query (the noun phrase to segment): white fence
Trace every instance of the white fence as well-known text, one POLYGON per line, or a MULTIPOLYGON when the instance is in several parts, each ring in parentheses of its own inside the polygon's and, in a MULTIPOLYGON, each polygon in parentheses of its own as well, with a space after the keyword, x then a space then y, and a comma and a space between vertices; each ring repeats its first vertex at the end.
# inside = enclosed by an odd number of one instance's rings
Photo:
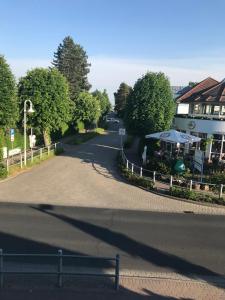
POLYGON ((225 193, 225 184, 220 184, 220 185, 204 182, 197 181, 192 179, 189 180, 184 178, 177 178, 171 175, 168 175, 160 173, 156 171, 152 171, 139 166, 129 161, 125 154, 123 150, 122 149, 121 154, 123 162, 127 169, 131 171, 131 173, 136 175, 137 176, 143 177, 150 180, 156 185, 161 186, 162 189, 168 189, 174 186, 175 187, 180 187, 185 188, 191 190, 195 189, 196 192, 205 192, 218 195, 219 198, 222 198, 225 193))
MULTIPOLYGON (((54 152, 55 153, 60 143, 55 143, 46 147, 42 147, 33 149, 30 149, 26 151, 27 157, 26 159, 28 163, 33 163, 36 158, 38 158, 41 160, 45 155, 49 156, 51 152, 54 152)), ((10 167, 16 166, 20 166, 21 170, 24 166, 24 152, 20 152, 22 153, 12 156, 9 157, 3 160, 6 166, 7 170, 8 173, 10 169, 10 167)))

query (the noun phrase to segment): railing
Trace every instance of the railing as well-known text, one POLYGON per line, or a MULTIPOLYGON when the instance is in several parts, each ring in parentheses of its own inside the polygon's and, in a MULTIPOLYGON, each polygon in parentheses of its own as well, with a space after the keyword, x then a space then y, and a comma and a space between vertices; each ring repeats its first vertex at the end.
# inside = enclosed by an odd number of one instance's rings
MULTIPOLYGON (((139 166, 129 161, 124 152, 122 148, 121 153, 124 165, 126 166, 127 170, 130 170, 132 174, 152 180, 155 186, 156 182, 166 185, 166 187, 171 188, 174 186, 181 186, 185 188, 185 187, 191 190, 196 186, 203 186, 204 188, 202 192, 208 192, 215 193, 215 191, 218 195, 218 197, 220 200, 223 196, 225 188, 225 184, 221 184, 219 185, 205 182, 201 182, 196 180, 190 179, 191 180, 183 179, 177 179, 173 177, 175 176, 170 175, 166 175, 158 172, 156 171, 152 171, 139 166), (209 191, 206 189, 208 188, 212 189, 209 191)), ((198 190, 195 191, 198 192, 198 190)))
MULTIPOLYGON (((27 162, 29 162, 33 163, 35 158, 39 158, 41 160, 45 155, 49 156, 51 152, 54 152, 55 153, 60 144, 59 142, 50 145, 46 147, 39 147, 41 148, 27 150, 27 162)), ((13 156, 7 157, 9 158, 4 159, 4 162, 6 166, 7 172, 9 172, 10 167, 17 166, 18 166, 22 169, 24 166, 24 152, 19 153, 21 154, 17 154, 13 156)))
POLYGON ((114 283, 115 290, 119 290, 120 266, 120 257, 118 253, 115 258, 109 257, 86 256, 63 254, 63 250, 58 250, 58 254, 24 254, 4 253, 2 249, 0 249, 0 288, 3 288, 4 284, 4 274, 29 275, 55 275, 57 279, 57 285, 60 289, 63 285, 63 276, 74 276, 99 277, 114 278, 115 282, 114 283), (38 257, 39 258, 57 258, 56 271, 39 271, 35 270, 35 268, 30 271, 10 270, 4 270, 4 258, 6 257, 17 257, 15 258, 23 257, 26 259, 31 257, 32 258, 38 257), (64 271, 63 259, 68 258, 86 260, 96 260, 105 262, 109 261, 115 263, 115 272, 108 274, 101 273, 73 272, 68 272, 64 271))

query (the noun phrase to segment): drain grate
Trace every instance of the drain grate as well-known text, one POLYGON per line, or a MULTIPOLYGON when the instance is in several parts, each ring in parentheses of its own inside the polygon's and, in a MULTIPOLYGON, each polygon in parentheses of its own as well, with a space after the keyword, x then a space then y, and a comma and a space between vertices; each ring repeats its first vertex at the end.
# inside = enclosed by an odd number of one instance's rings
POLYGON ((183 211, 184 213, 189 214, 194 214, 194 212, 192 211, 183 211))

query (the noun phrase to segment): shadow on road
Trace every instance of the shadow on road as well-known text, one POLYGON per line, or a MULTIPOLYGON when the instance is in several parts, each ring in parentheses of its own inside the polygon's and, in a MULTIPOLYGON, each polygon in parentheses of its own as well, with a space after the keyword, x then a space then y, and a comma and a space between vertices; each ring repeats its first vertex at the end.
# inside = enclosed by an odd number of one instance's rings
POLYGON ((88 222, 79 220, 60 214, 53 212, 53 207, 49 210, 41 205, 38 207, 32 207, 38 210, 53 217, 65 222, 82 231, 110 245, 114 246, 118 249, 134 257, 138 257, 157 266, 163 267, 171 270, 178 274, 183 275, 192 279, 198 279, 203 280, 215 286, 224 288, 224 284, 220 282, 224 281, 224 276, 210 270, 200 265, 195 264, 177 256, 144 244, 133 239, 119 232, 113 231, 107 228, 97 225, 92 224, 88 222))
MULTIPOLYGON (((52 289, 57 281, 57 276, 23 275, 4 275, 4 288, 0 290, 0 300, 7 300, 15 299, 19 300, 30 299, 35 300, 39 299, 46 300, 56 299, 61 300, 67 299, 68 300, 76 298, 77 299, 106 299, 110 300, 115 299, 157 299, 162 300, 166 299, 177 300, 180 298, 168 297, 159 295, 148 290, 144 290, 145 296, 121 286, 118 292, 114 291, 114 280, 109 278, 105 279, 97 279, 85 278, 81 280, 79 278, 68 282, 68 277, 63 279, 65 288, 61 289, 56 288, 52 289)), ((48 254, 57 253, 57 247, 45 243, 27 239, 13 235, 0 232, 0 248, 4 249, 4 253, 15 253, 14 246, 16 243, 16 253, 29 253, 48 254)), ((18 258, 4 258, 4 269, 7 270, 11 269, 24 270, 33 268, 39 271, 46 265, 57 267, 57 261, 55 261, 50 258, 39 258, 36 260, 28 257, 18 258), (10 267, 6 267, 8 263, 10 267)), ((61 218, 63 221, 70 222, 69 218, 67 219, 49 212, 45 209, 51 209, 49 205, 37 210, 50 214, 54 217, 61 218)), ((108 262, 101 265, 98 263, 99 274, 105 272, 105 268, 109 268, 113 266, 108 262)), ((78 255, 85 255, 84 253, 73 251, 63 248, 63 253, 78 255)), ((63 262, 64 267, 67 265, 71 266, 72 261, 63 262)), ((82 265, 83 268, 88 267, 93 267, 93 263, 92 265, 82 265)), ((75 268, 79 265, 76 261, 75 268)))

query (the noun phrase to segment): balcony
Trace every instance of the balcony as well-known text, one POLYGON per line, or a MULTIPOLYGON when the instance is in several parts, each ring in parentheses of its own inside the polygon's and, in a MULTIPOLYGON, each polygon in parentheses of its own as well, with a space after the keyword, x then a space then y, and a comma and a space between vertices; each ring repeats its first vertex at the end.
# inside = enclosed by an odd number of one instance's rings
POLYGON ((174 129, 191 132, 198 132, 210 134, 225 134, 225 116, 223 115, 210 115, 192 114, 188 115, 178 114, 176 116, 175 114, 173 125, 174 129))

